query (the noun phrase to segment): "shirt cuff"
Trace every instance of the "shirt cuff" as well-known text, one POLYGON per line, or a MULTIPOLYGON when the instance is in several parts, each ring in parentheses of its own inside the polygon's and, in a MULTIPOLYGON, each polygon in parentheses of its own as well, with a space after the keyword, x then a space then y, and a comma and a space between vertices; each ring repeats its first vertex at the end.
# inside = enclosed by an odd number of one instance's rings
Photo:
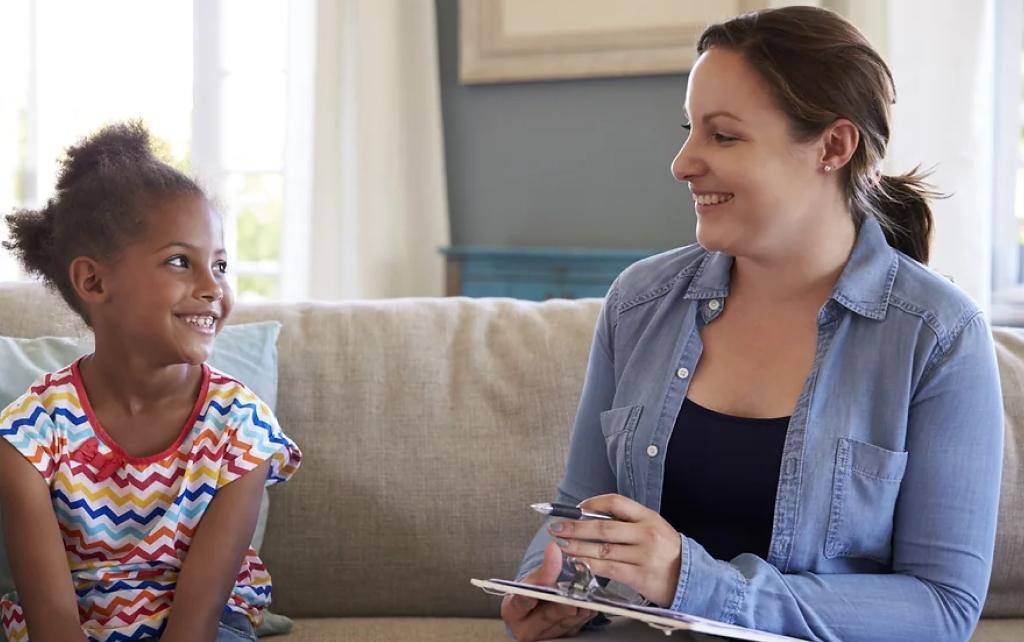
POLYGON ((731 564, 715 559, 698 543, 681 534, 681 556, 679 577, 670 610, 712 619, 731 624, 735 622, 745 597, 748 583, 745 577, 731 564))

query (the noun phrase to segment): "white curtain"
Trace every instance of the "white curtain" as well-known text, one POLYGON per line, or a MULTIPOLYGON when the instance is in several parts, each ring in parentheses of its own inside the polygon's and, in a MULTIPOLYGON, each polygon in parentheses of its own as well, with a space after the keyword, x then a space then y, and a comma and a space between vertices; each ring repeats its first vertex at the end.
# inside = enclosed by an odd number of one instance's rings
POLYGON ((941 191, 951 194, 950 198, 932 203, 935 220, 931 267, 952 279, 987 310, 991 303, 993 247, 993 214, 995 207, 993 171, 997 142, 995 134, 995 0, 964 2, 957 0, 888 0, 886 9, 887 37, 886 56, 895 77, 897 96, 886 173, 901 173, 919 164, 936 167, 931 182, 941 191))
POLYGON ((308 286, 310 298, 321 299, 438 296, 444 294, 444 262, 437 250, 449 240, 435 9, 433 0, 317 0, 312 181, 312 215, 309 244, 308 286))

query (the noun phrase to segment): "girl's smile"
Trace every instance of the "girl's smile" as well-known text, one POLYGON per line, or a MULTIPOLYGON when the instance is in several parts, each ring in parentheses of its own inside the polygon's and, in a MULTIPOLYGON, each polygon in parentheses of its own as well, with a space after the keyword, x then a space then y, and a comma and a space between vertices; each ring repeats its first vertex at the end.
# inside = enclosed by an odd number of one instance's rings
POLYGON ((216 323, 220 315, 213 313, 200 313, 198 314, 180 314, 174 315, 179 319, 194 330, 202 334, 213 335, 217 332, 216 323))

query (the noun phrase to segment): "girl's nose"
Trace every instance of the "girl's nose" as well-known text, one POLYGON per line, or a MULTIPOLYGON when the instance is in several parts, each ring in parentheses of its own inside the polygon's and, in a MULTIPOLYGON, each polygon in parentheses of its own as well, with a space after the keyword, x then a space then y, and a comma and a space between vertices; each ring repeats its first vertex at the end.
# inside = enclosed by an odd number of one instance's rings
POLYGON ((218 301, 222 299, 224 295, 224 291, 221 284, 211 271, 205 270, 199 278, 199 282, 196 285, 198 297, 211 302, 218 301))

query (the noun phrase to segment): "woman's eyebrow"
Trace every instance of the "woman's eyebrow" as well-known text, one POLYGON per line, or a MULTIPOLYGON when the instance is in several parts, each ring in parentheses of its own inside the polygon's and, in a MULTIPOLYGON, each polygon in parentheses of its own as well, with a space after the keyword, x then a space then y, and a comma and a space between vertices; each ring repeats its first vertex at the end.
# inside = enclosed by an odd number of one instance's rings
MULTIPOLYGON (((721 116, 735 120, 739 122, 743 122, 743 119, 728 111, 724 110, 717 110, 704 115, 701 120, 706 122, 716 117, 721 116)), ((684 119, 689 121, 690 119, 688 114, 684 109, 683 114, 684 119)))

